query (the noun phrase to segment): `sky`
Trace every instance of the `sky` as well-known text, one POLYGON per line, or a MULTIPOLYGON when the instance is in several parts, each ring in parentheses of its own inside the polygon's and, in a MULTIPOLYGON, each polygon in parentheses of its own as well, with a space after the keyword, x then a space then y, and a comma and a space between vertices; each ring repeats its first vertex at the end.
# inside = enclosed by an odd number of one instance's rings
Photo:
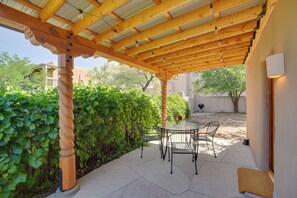
MULTIPOLYGON (((23 34, 6 28, 0 27, 0 53, 5 51, 12 55, 16 54, 21 58, 28 57, 32 63, 38 64, 42 63, 57 62, 57 55, 53 54, 47 49, 41 46, 35 46, 30 43, 30 41, 25 39, 25 35, 23 34)), ((108 61, 104 58, 96 58, 96 59, 92 57, 85 59, 81 57, 74 58, 74 65, 77 66, 91 69, 95 66, 101 66, 108 61)))

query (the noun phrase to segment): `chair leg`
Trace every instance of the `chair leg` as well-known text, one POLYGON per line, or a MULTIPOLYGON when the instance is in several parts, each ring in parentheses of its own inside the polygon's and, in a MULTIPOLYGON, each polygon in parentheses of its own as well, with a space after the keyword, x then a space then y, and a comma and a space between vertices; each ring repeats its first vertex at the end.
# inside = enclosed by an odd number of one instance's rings
POLYGON ((195 174, 198 175, 197 166, 197 160, 198 156, 199 155, 195 154, 195 174))
POLYGON ((212 140, 212 145, 215 158, 217 157, 215 151, 214 146, 214 142, 212 140))
POLYGON ((171 150, 171 170, 170 174, 173 174, 173 169, 172 171, 173 167, 173 154, 171 150))
POLYGON ((172 157, 171 153, 171 149, 169 148, 168 148, 168 162, 170 162, 170 154, 172 157))
POLYGON ((209 147, 207 139, 206 142, 208 151, 209 149, 209 147))
POLYGON ((141 158, 143 158, 143 147, 144 145, 142 141, 141 150, 141 158))
POLYGON ((166 145, 165 150, 163 153, 163 162, 165 160, 167 152, 167 147, 166 145))

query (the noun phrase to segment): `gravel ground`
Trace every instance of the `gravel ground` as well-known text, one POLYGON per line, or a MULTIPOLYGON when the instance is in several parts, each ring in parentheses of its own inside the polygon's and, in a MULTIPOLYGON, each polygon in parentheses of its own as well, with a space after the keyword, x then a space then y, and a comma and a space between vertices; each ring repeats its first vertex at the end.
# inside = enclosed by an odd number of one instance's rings
POLYGON ((246 136, 246 114, 240 113, 195 113, 190 116, 190 120, 197 121, 203 125, 211 121, 218 121, 222 124, 217 132, 216 137, 224 138, 229 139, 241 140, 245 138, 246 136))

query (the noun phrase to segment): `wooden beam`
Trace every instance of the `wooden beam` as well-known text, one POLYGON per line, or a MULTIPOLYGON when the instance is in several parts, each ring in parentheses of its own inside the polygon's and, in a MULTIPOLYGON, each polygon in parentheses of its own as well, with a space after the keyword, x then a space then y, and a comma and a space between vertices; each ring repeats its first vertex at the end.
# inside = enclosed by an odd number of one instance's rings
POLYGON ((146 71, 154 73, 164 72, 164 71, 145 63, 146 62, 136 60, 132 57, 128 57, 120 52, 115 52, 111 49, 101 45, 97 44, 93 41, 84 38, 80 36, 71 36, 71 40, 67 39, 68 36, 72 34, 71 32, 60 28, 48 23, 43 23, 38 19, 32 16, 26 14, 4 5, 0 3, 0 16, 22 24, 28 26, 33 33, 36 33, 37 40, 42 44, 46 44, 47 43, 55 46, 60 52, 67 47, 71 43, 73 49, 72 54, 80 55, 81 51, 88 53, 90 55, 96 51, 96 53, 104 57, 115 60, 146 71))
MULTIPOLYGON (((133 36, 124 39, 113 45, 113 48, 117 50, 121 48, 125 47, 133 43, 133 41, 137 41, 144 40, 152 36, 169 30, 188 23, 196 21, 203 18, 211 16, 210 15, 210 5, 206 5, 195 10, 180 16, 168 21, 147 29, 142 32, 139 34, 131 35, 133 36)), ((234 0, 233 4, 232 5, 234 6, 228 7, 222 6, 226 1, 230 2, 230 0, 221 0, 219 5, 217 7, 216 5, 217 11, 221 12, 226 10, 237 6, 240 5, 246 1, 237 0, 234 0)), ((180 32, 182 31, 177 31, 180 32)))
POLYGON ((96 0, 87 0, 88 2, 96 7, 100 7, 101 5, 101 3, 96 0))
MULTIPOLYGON (((227 62, 232 62, 230 61, 226 61, 222 59, 225 57, 221 57, 223 58, 214 59, 210 61, 197 62, 197 63, 185 65, 182 66, 169 68, 165 69, 165 71, 172 71, 170 72, 184 69, 190 69, 197 68, 197 66, 208 66, 217 64, 221 64, 227 62)), ((244 56, 242 55, 240 56, 236 56, 232 57, 232 61, 240 61, 242 64, 244 56)))
POLYGON ((228 57, 224 57, 223 60, 225 62, 236 60, 241 59, 243 64, 244 60, 244 59, 246 55, 246 53, 242 53, 244 54, 240 54, 228 57))
POLYGON ((181 61, 176 63, 177 62, 173 62, 169 64, 157 66, 158 67, 165 70, 169 68, 176 67, 181 67, 187 65, 194 65, 201 62, 206 62, 206 63, 210 62, 214 60, 222 59, 237 56, 245 56, 248 50, 248 48, 246 47, 244 48, 233 50, 231 50, 227 52, 218 52, 218 53, 207 56, 201 57, 197 57, 190 60, 181 61))
POLYGON ((72 30, 75 35, 76 35, 85 29, 89 26, 96 22, 101 18, 109 14, 114 10, 128 2, 130 0, 107 0, 102 3, 101 6, 96 8, 90 12, 90 14, 84 16, 84 18, 80 20, 73 26, 72 30))
POLYGON ((0 17, 0 26, 9 28, 10 29, 14 30, 18 32, 23 32, 25 31, 27 27, 21 24, 7 19, 2 17, 0 17))
POLYGON ((161 3, 161 0, 153 0, 154 4, 158 5, 159 4, 161 3))
POLYGON ((206 51, 202 51, 191 54, 178 57, 171 59, 165 59, 165 60, 153 63, 152 65, 159 67, 161 67, 164 65, 168 65, 174 63, 178 63, 184 61, 190 61, 193 59, 201 58, 206 57, 217 54, 220 54, 221 52, 228 51, 232 51, 244 48, 247 48, 250 44, 250 42, 248 41, 246 42, 240 43, 223 47, 219 48, 211 49, 206 51))
POLYGON ((39 14, 39 16, 42 22, 46 22, 63 4, 64 2, 64 0, 56 0, 54 1, 48 1, 39 14))
POLYGON ((116 25, 111 29, 106 30, 101 33, 95 38, 96 42, 100 42, 104 41, 113 37, 115 33, 113 30, 114 29, 119 33, 120 33, 128 29, 130 29, 136 26, 157 16, 165 13, 177 7, 185 4, 191 1, 189 0, 173 0, 175 1, 169 0, 163 0, 160 4, 156 5, 145 10, 127 19, 122 23, 116 25))
POLYGON ((177 70, 167 70, 170 72, 175 75, 185 73, 196 72, 204 70, 215 69, 225 67, 234 66, 242 64, 242 60, 236 60, 234 61, 222 63, 218 63, 210 65, 197 65, 196 67, 192 68, 183 69, 177 70))
POLYGON ((195 54, 204 52, 205 55, 209 54, 217 53, 217 51, 224 50, 230 50, 235 48, 239 48, 245 46, 247 42, 248 43, 250 44, 250 40, 254 34, 251 32, 232 37, 226 38, 219 41, 213 41, 205 44, 199 45, 192 47, 176 51, 166 54, 159 56, 153 57, 146 60, 145 61, 145 62, 150 63, 154 65, 153 63, 162 64, 165 58, 165 60, 171 62, 171 61, 178 62, 180 58, 181 59, 185 58, 190 57, 195 54))
POLYGON ((267 0, 266 7, 266 13, 264 17, 260 20, 260 26, 258 30, 256 31, 256 35, 255 39, 252 44, 252 46, 250 50, 250 54, 249 52, 248 55, 245 61, 245 63, 249 64, 248 63, 250 59, 253 54, 258 42, 259 42, 260 39, 263 31, 276 5, 278 0, 267 0))
POLYGON ((224 1, 220 0, 218 1, 213 3, 213 13, 220 12, 224 10, 225 10, 239 6, 246 3, 250 2, 250 0, 234 0, 230 1, 226 0, 224 1))
POLYGON ((173 34, 157 39, 152 42, 146 43, 136 48, 133 48, 126 50, 126 54, 130 56, 133 55, 166 45, 197 36, 207 33, 212 32, 214 32, 216 26, 219 30, 221 29, 229 27, 233 25, 240 24, 244 23, 245 22, 257 19, 262 11, 262 5, 258 5, 258 6, 233 14, 229 15, 225 17, 221 18, 214 23, 213 21, 191 28, 187 29, 182 32, 173 34))
POLYGON ((181 68, 195 67, 195 65, 213 64, 214 63, 221 62, 225 62, 231 60, 237 59, 241 59, 243 63, 243 60, 246 55, 247 49, 246 50, 244 53, 240 53, 238 52, 237 54, 225 56, 226 55, 219 55, 221 54, 214 55, 210 57, 206 57, 201 59, 196 59, 191 61, 174 64, 164 67, 160 68, 165 70, 169 70, 181 68))
MULTIPOLYGON (((32 9, 38 11, 36 12, 41 12, 42 8, 28 1, 24 0, 14 0, 32 9)), ((52 17, 53 18, 61 22, 68 24, 70 27, 68 28, 64 28, 67 29, 71 29, 71 28, 74 24, 73 22, 61 17, 58 15, 53 14, 52 17)), ((85 32, 89 33, 94 36, 98 34, 90 30, 86 29, 85 32)))
MULTIPOLYGON (((119 22, 123 22, 125 20, 123 19, 113 12, 112 11, 109 15, 113 18, 119 22)), ((96 7, 100 7, 101 5, 101 3, 96 0, 89 0, 87 1, 96 7)))
POLYGON ((206 59, 198 60, 185 63, 184 62, 182 63, 174 64, 167 66, 161 68, 168 71, 169 70, 178 70, 182 68, 195 67, 195 65, 204 65, 216 63, 221 61, 221 57, 217 56, 214 58, 212 58, 208 60, 206 59))
POLYGON ((222 39, 254 31, 257 25, 257 21, 252 21, 244 24, 238 25, 221 30, 219 34, 210 33, 189 39, 185 41, 180 41, 176 43, 166 46, 161 47, 158 49, 151 50, 137 55, 136 58, 142 60, 147 58, 152 57, 153 52, 155 56, 157 56, 175 51, 176 51, 191 47, 198 45, 205 44, 214 41, 218 41, 218 42, 222 39))
POLYGON ((209 16, 210 14, 209 10, 209 6, 205 6, 180 16, 176 18, 149 28, 138 34, 133 35, 118 42, 114 45, 113 44, 113 48, 117 50, 126 46, 130 45, 134 41, 139 40, 137 41, 143 40, 152 36, 169 30, 178 26, 179 26, 198 20, 209 16))
MULTIPOLYGON (((40 13, 42 9, 41 7, 37 6, 29 1, 23 0, 15 0, 15 1, 28 7, 34 10, 35 10, 40 13)), ((60 21, 72 26, 73 24, 74 26, 74 23, 63 18, 57 15, 53 14, 52 17, 58 20, 59 21, 60 21)))

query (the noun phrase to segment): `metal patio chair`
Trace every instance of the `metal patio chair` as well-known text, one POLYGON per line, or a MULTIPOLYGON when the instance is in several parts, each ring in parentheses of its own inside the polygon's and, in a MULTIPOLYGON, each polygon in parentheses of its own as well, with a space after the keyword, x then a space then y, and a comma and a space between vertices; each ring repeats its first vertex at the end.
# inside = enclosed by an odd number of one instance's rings
MULTIPOLYGON (((159 130, 152 130, 145 127, 140 123, 139 122, 135 122, 135 125, 140 134, 142 139, 141 148, 141 158, 143 158, 144 143, 147 142, 155 140, 159 140, 160 141, 161 137, 160 139, 160 135, 158 131, 159 130)), ((160 146, 160 143, 159 144, 160 146)))
POLYGON ((217 157, 216 154, 214 147, 214 138, 217 131, 220 126, 220 122, 216 121, 211 121, 204 126, 199 128, 199 132, 198 139, 200 141, 205 141, 207 145, 208 150, 209 148, 208 142, 211 142, 215 158, 217 157))
POLYGON ((194 130, 170 130, 169 140, 170 144, 170 148, 169 150, 171 158, 171 170, 170 172, 172 175, 173 171, 173 166, 174 154, 188 154, 192 155, 192 161, 194 161, 195 165, 195 172, 196 176, 198 173, 197 169, 198 151, 198 144, 199 144, 197 136, 198 134, 198 129, 194 130))

